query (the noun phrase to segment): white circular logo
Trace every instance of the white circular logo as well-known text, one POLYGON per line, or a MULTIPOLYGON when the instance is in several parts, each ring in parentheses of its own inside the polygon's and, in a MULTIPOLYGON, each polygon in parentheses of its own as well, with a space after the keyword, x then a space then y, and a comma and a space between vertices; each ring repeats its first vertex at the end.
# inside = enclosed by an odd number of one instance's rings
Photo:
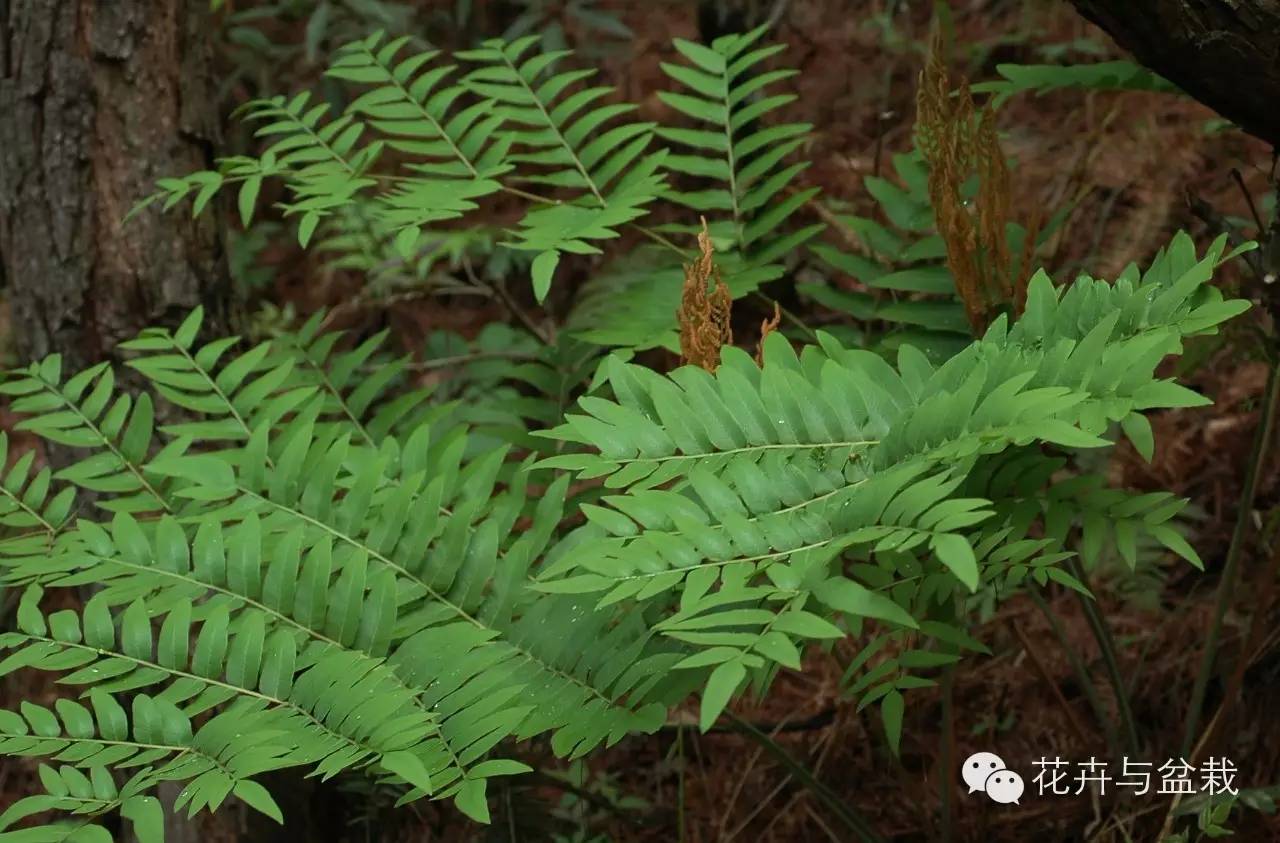
POLYGON ((969 788, 969 793, 985 791, 985 782, 992 773, 1006 768, 1004 761, 994 753, 986 752, 977 752, 967 758, 962 767, 962 776, 964 781, 969 788))
POLYGON ((996 771, 989 775, 985 783, 985 790, 988 796, 994 801, 1001 804, 1020 804, 1019 799, 1023 795, 1025 787, 1021 776, 1017 773, 1007 769, 996 771))
POLYGON ((964 761, 961 772, 963 780, 969 789, 969 793, 984 792, 994 801, 1001 804, 1020 804, 1019 800, 1024 793, 1025 785, 1021 775, 1007 768, 1005 763, 1001 757, 991 752, 978 752, 971 755, 964 761))

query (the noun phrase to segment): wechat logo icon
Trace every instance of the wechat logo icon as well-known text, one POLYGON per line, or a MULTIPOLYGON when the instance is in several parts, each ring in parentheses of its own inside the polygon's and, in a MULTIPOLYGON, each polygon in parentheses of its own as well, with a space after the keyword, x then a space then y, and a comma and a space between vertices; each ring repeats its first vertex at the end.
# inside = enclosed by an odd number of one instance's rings
POLYGON ((988 752, 977 752, 966 758, 961 771, 963 780, 969 788, 969 793, 984 792, 994 801, 1001 804, 1020 804, 1019 800, 1023 794, 1025 787, 1022 777, 1016 772, 1009 770, 1002 759, 998 755, 988 752))

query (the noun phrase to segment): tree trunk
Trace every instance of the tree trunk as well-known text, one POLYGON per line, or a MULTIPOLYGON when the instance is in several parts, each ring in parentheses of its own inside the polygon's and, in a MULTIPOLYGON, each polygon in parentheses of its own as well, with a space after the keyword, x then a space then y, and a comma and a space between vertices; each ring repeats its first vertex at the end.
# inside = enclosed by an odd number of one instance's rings
POLYGON ((156 178, 208 168, 219 125, 211 63, 208 0, 0 0, 0 271, 7 283, 16 352, 25 362, 59 351, 69 372, 112 355, 115 345, 151 324, 173 324, 198 303, 206 306, 209 330, 226 329, 231 300, 220 220, 212 213, 193 220, 184 208, 165 215, 151 209, 125 224, 123 217, 139 199, 153 191, 156 178))
MULTIPOLYGON (((229 327, 231 296, 221 225, 215 213, 194 219, 183 208, 166 215, 150 209, 126 224, 123 217, 138 200, 153 191, 156 178, 208 168, 219 128, 207 0, 0 0, 0 280, 6 284, 15 351, 24 362, 61 352, 66 373, 112 356, 116 346, 148 325, 175 324, 197 304, 206 306, 206 331, 224 333, 229 327)), ((173 843, 193 843, 203 837, 196 825, 167 810, 165 837, 173 843)), ((181 785, 162 785, 161 798, 170 808, 181 785)))
POLYGON ((1124 48, 1132 52, 1139 61, 1251 133, 1280 148, 1280 8, 1280 0, 1070 0, 1079 12, 1113 37, 1124 48))

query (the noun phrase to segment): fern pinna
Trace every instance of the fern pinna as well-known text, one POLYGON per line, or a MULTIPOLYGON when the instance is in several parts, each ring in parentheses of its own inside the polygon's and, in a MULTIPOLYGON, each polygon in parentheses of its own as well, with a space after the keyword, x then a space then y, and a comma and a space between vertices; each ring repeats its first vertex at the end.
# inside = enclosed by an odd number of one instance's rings
MULTIPOLYGON (((764 690, 780 668, 799 669, 807 644, 878 630, 847 671, 848 692, 880 706, 891 745, 900 735, 903 692, 932 682, 929 671, 980 645, 965 634, 964 596, 977 590, 1076 582, 1060 567, 1074 523, 1096 534, 1096 519, 1050 481, 1061 460, 1045 450, 1104 447, 1114 422, 1145 451, 1151 435, 1143 411, 1205 403, 1200 396, 1153 373, 1159 360, 1246 307, 1205 284, 1224 254, 1221 240, 1202 259, 1182 236, 1142 275, 1132 268, 1113 284, 1083 278, 1060 290, 1042 272, 1031 283, 1025 315, 1011 326, 1003 319, 940 367, 904 344, 896 365, 825 336, 798 352, 777 332, 764 343, 763 364, 728 346, 714 375, 689 365, 666 375, 608 356, 595 388, 545 437, 562 445, 527 457, 478 442, 429 391, 413 388, 402 362, 381 352, 382 336, 351 346, 313 320, 298 333, 242 350, 234 337, 199 343, 199 310, 172 333, 154 328, 128 344, 129 363, 181 417, 158 425, 150 392, 122 393, 106 364, 66 377, 56 356, 11 375, 1 386, 30 432, 82 455, 57 472, 22 458, 4 479, 4 581, 23 590, 14 631, 3 634, 0 674, 26 668, 55 672, 66 694, 51 708, 28 702, 0 715, 0 752, 39 758, 46 794, 20 801, 0 821, 4 827, 37 811, 65 811, 46 839, 100 839, 95 817, 117 809, 147 839, 157 839, 160 808, 150 792, 164 780, 185 783, 177 806, 193 813, 235 796, 275 817, 279 811, 256 775, 300 765, 326 777, 357 770, 414 798, 449 798, 470 817, 487 819, 486 780, 528 769, 508 755, 516 741, 547 733, 557 754, 572 757, 662 724, 671 708, 698 693, 704 729, 748 686, 764 690), (83 609, 48 610, 50 591, 95 585, 83 609)), ((1198 562, 1168 521, 1182 504, 1169 496, 1104 501, 1117 536, 1144 533, 1198 562)))

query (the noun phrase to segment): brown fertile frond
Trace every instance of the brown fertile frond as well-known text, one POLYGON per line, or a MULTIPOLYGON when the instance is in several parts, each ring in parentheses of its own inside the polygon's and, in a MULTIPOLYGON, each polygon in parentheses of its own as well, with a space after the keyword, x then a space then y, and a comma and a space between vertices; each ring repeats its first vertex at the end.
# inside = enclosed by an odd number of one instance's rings
POLYGON ((721 346, 733 343, 730 322, 731 296, 713 259, 713 248, 705 219, 702 232, 698 234, 699 257, 691 264, 684 266, 685 276, 680 307, 677 312, 682 360, 701 367, 710 373, 719 367, 721 346))
POLYGON ((1013 304, 1015 317, 1021 316, 1025 309, 1027 291, 1030 278, 1032 274, 1032 262, 1035 256, 1037 242, 1043 224, 1044 210, 1042 206, 1037 205, 1034 210, 1025 234, 1017 268, 1017 274, 1013 281, 1014 293, 1013 304))
POLYGON ((929 167, 928 189, 940 235, 946 245, 947 261, 968 319, 976 335, 982 333, 997 311, 1008 305, 1019 313, 1025 293, 1025 277, 1031 254, 1027 255, 1019 278, 1015 278, 1006 228, 1011 218, 1011 180, 1004 154, 1000 146, 994 116, 988 109, 976 110, 967 79, 962 76, 953 81, 947 71, 945 43, 940 31, 935 31, 926 65, 921 74, 917 99, 917 141, 929 167), (966 206, 962 194, 964 182, 975 172, 979 178, 979 191, 972 209, 966 206))
POLYGON ((979 194, 977 200, 977 210, 979 222, 979 238, 989 305, 1012 302, 1013 294, 1011 258, 1006 232, 1006 225, 1010 218, 1010 178, 1004 154, 999 144, 994 118, 989 110, 983 109, 979 119, 975 142, 975 157, 979 180, 979 194))
POLYGON ((962 186, 972 168, 973 102, 967 83, 960 84, 956 95, 952 97, 952 85, 945 61, 945 45, 940 32, 935 32, 926 65, 921 75, 917 97, 917 129, 918 143, 928 165, 928 190, 935 214, 937 229, 946 246, 947 260, 968 319, 975 329, 985 320, 985 305, 980 271, 977 262, 977 232, 972 218, 963 201, 962 186))
POLYGON ((921 73, 917 98, 918 117, 916 127, 919 145, 931 162, 935 159, 958 171, 970 170, 970 145, 966 142, 972 133, 974 108, 967 81, 962 76, 956 87, 956 94, 953 98, 953 87, 946 65, 946 47, 941 32, 935 32, 930 41, 930 49, 925 68, 921 73))
POLYGON ((757 349, 756 360, 759 365, 763 366, 763 358, 765 341, 769 334, 777 330, 780 324, 781 318, 781 313, 780 306, 775 300, 774 305, 774 313, 773 317, 762 320, 761 325, 761 333, 757 349))

